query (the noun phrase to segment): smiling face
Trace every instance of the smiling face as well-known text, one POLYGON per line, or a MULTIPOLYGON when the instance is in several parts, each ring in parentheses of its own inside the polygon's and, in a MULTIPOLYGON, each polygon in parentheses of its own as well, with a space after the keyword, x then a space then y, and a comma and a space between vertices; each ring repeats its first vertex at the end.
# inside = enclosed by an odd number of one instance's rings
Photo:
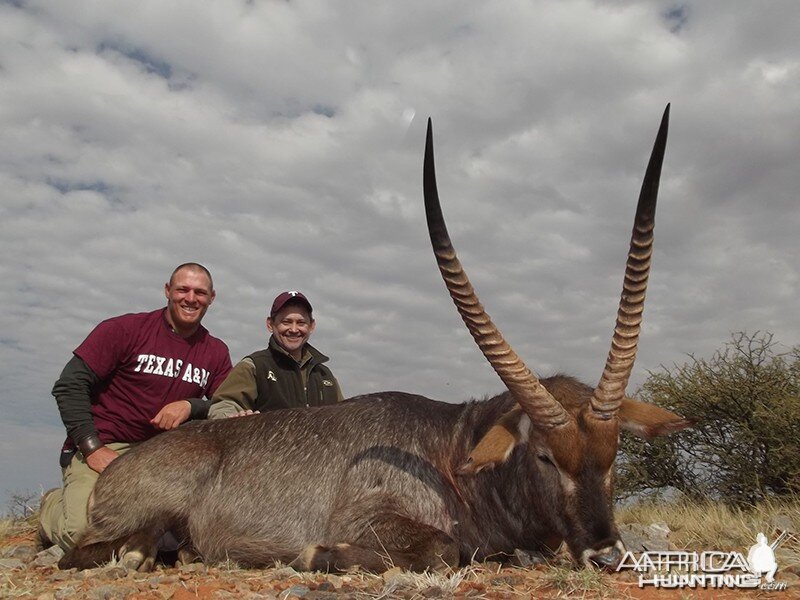
POLYGON ((169 283, 165 284, 165 295, 167 299, 167 309, 166 318, 175 333, 185 338, 190 336, 196 332, 209 306, 214 300, 215 294, 211 280, 203 270, 191 267, 185 267, 175 272, 169 283))
POLYGON ((274 316, 267 319, 267 328, 274 336, 278 344, 291 356, 297 361, 301 359, 303 346, 307 342, 315 328, 315 322, 304 303, 289 302, 279 311, 274 316))

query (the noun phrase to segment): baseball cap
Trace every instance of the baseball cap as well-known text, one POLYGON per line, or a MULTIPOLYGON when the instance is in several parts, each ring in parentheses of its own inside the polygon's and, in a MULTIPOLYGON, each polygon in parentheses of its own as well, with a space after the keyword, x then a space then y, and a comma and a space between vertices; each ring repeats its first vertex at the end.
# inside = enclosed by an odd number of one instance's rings
POLYGON ((304 304, 310 313, 312 313, 312 306, 305 296, 300 292, 293 290, 291 291, 286 291, 279 294, 275 299, 272 305, 270 313, 270 318, 272 318, 288 303, 293 301, 300 304, 304 304))

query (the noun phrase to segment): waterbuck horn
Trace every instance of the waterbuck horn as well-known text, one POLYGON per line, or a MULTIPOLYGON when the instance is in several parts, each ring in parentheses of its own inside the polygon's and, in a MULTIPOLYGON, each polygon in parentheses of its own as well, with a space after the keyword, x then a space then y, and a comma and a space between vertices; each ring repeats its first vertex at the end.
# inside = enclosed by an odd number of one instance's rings
POLYGON ((536 376, 532 373, 504 339, 481 304, 465 273, 453 247, 443 218, 437 190, 434 162, 432 125, 430 118, 428 123, 424 163, 423 184, 427 224, 435 257, 446 286, 463 320, 481 351, 519 404, 527 412, 535 426, 547 429, 566 424, 571 419, 564 409, 541 384, 536 376))
POLYGON ((603 373, 591 399, 591 407, 594 415, 602 419, 610 419, 615 416, 622 402, 635 359, 651 262, 656 204, 662 164, 666 145, 670 108, 669 103, 664 112, 644 178, 637 206, 621 297, 611 347, 603 373))

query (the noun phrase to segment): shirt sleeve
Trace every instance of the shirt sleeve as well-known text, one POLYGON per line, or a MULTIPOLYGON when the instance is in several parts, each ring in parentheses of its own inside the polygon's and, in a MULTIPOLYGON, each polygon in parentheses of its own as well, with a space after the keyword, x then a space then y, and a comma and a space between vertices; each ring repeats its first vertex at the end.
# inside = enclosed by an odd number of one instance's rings
POLYGON ((211 398, 220 385, 227 377, 230 373, 232 369, 228 347, 222 342, 218 340, 219 363, 205 389, 205 397, 185 398, 190 404, 190 414, 189 419, 196 420, 210 418, 209 412, 211 405, 211 398))
POLYGON ((52 391, 68 435, 76 445, 85 439, 98 434, 93 421, 91 410, 91 397, 92 391, 99 381, 98 377, 80 357, 74 355, 64 368, 59 378, 55 383, 52 391))
POLYGON ((230 400, 222 400, 211 405, 208 411, 208 419, 212 420, 215 419, 221 419, 235 416, 244 409, 234 401, 230 400))
POLYGON ((129 342, 129 336, 119 319, 110 319, 100 323, 94 329, 74 352, 75 356, 79 357, 99 379, 103 380, 110 376, 123 360, 127 352, 127 346, 129 342))
POLYGON ((190 411, 189 420, 201 420, 207 418, 210 406, 210 401, 203 398, 185 398, 190 404, 190 411))
POLYGON ((232 410, 231 402, 241 408, 237 410, 254 410, 257 388, 255 373, 255 366, 251 359, 245 358, 234 366, 226 378, 218 387, 211 400, 211 406, 209 410, 209 418, 219 418, 219 416, 229 416, 228 414, 220 415, 222 408, 215 405, 223 403, 232 410))

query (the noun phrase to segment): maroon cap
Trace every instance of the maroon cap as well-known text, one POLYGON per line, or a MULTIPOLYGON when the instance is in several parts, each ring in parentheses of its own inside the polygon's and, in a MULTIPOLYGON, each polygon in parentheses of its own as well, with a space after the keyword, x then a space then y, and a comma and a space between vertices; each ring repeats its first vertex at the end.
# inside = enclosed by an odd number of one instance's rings
POLYGON ((312 311, 312 306, 305 296, 301 292, 295 291, 285 291, 278 295, 273 302, 270 314, 270 318, 273 318, 287 303, 294 302, 305 305, 311 315, 312 311))

